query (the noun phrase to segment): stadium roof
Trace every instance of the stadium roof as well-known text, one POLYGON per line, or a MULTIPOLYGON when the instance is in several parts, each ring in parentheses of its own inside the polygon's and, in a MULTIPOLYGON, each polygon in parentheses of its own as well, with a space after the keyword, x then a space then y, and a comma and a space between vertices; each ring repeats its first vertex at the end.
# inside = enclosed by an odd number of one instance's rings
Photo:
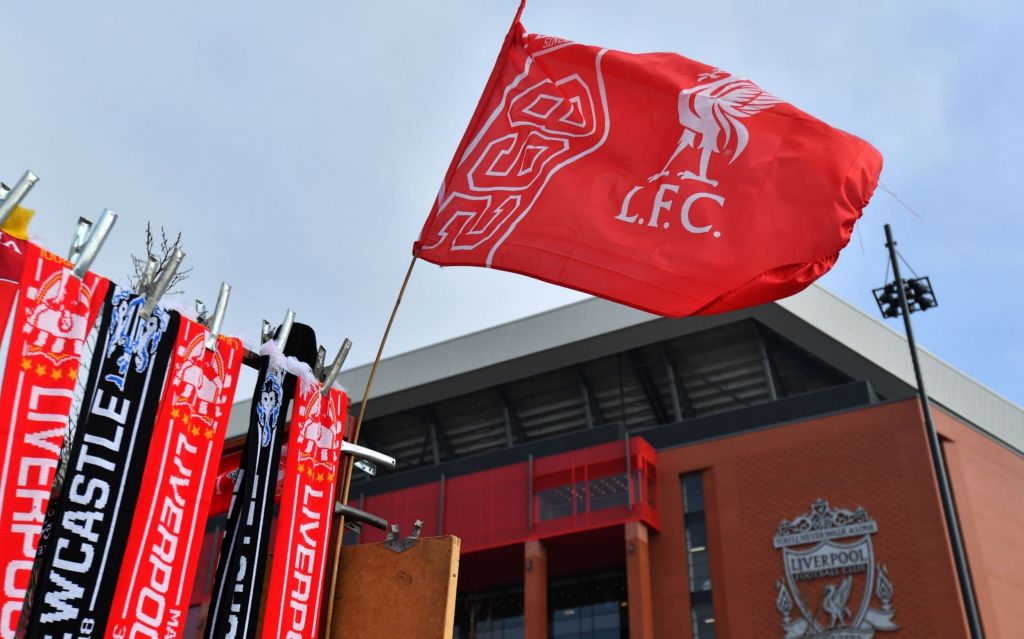
MULTIPOLYGON (((383 415, 646 344, 752 318, 854 378, 868 380, 881 395, 891 398, 912 396, 916 387, 906 337, 815 284, 798 295, 770 304, 721 315, 676 319, 663 318, 600 299, 592 298, 384 359, 380 364, 366 417, 383 415)), ((920 355, 926 385, 932 401, 1015 449, 1024 453, 1024 410, 922 348, 920 355)), ((351 391, 353 402, 360 401, 371 366, 367 364, 341 373, 340 382, 351 391)), ((242 434, 246 427, 249 401, 241 402, 232 413, 229 436, 242 434)))

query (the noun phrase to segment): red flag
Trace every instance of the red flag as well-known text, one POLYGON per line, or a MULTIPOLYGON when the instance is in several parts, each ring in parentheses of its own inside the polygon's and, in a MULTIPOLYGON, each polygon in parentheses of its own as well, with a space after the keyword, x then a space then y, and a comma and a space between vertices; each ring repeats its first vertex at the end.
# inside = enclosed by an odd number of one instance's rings
POLYGON ((881 154, 865 141, 829 126, 768 93, 749 80, 672 53, 631 54, 525 32, 517 16, 413 252, 435 264, 484 266, 519 273, 664 315, 681 316, 722 312, 778 299, 800 291, 832 267, 875 188, 881 168, 881 154))

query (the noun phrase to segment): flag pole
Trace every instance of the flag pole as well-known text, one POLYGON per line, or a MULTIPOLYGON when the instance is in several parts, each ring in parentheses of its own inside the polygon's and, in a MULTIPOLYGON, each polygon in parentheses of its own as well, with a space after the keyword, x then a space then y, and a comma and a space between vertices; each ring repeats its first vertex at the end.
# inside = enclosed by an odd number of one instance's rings
MULTIPOLYGON (((401 286, 374 360, 360 404, 360 409, 352 432, 351 443, 357 443, 369 398, 370 393, 386 342, 409 281, 418 256, 418 250, 414 252, 401 286)), ((334 554, 330 588, 328 597, 325 630, 325 638, 333 635, 332 626, 335 597, 344 529, 344 516, 340 516, 336 528, 337 534, 334 547, 334 554)), ((342 477, 341 502, 344 506, 348 504, 351 480, 355 459, 349 455, 345 460, 345 470, 342 477)))

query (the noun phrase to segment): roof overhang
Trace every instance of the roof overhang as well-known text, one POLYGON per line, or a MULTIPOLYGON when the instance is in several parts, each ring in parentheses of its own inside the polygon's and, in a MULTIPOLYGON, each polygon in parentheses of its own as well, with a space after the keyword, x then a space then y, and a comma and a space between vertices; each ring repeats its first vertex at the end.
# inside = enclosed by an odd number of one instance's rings
MULTIPOLYGON (((592 298, 384 359, 379 365, 367 414, 368 418, 391 413, 667 339, 750 318, 755 319, 855 379, 868 380, 879 394, 892 399, 910 396, 915 392, 915 379, 904 336, 815 284, 799 294, 770 304, 721 315, 672 319, 657 316, 597 298, 592 298)), ((921 349, 921 364, 930 396, 938 404, 1019 451, 1024 451, 1024 410, 928 352, 921 349)), ((368 364, 343 372, 339 380, 350 392, 354 403, 360 401, 372 365, 368 364)), ((233 411, 229 436, 244 433, 248 412, 245 401, 233 411)))

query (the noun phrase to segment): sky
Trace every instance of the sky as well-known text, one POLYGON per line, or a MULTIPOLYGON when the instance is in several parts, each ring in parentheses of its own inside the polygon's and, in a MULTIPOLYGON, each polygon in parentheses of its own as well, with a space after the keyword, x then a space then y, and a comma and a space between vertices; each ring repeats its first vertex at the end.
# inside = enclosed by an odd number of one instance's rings
MULTIPOLYGON (((223 330, 254 338, 263 317, 277 323, 291 307, 333 354, 345 336, 354 341, 347 367, 372 360, 424 219, 480 94, 517 6, 517 0, 429 2, 140 2, 98 0, 88 3, 6 3, 0 51, 4 100, 0 101, 0 178, 11 185, 28 168, 42 178, 25 203, 38 211, 31 230, 41 243, 64 254, 79 215, 95 219, 107 207, 120 218, 93 268, 121 282, 131 270, 130 255, 142 252, 146 222, 183 236, 191 276, 184 284, 186 296, 214 303, 221 280, 234 287, 223 330)), ((744 76, 818 118, 870 141, 886 158, 881 183, 849 246, 820 284, 872 315, 878 315, 870 290, 885 283, 884 223, 892 224, 902 254, 918 274, 931 276, 940 306, 913 318, 919 344, 1016 403, 1024 405, 1024 342, 1021 338, 1024 214, 1020 194, 1024 126, 1015 113, 1024 102, 1024 56, 1019 40, 1024 4, 1013 0, 865 0, 858 2, 719 0, 712 2, 533 0, 522 15, 527 30, 626 51, 673 51, 744 76)), ((511 274, 472 268, 442 269, 421 261, 416 267, 384 355, 396 354, 585 298, 582 294, 511 274)))

